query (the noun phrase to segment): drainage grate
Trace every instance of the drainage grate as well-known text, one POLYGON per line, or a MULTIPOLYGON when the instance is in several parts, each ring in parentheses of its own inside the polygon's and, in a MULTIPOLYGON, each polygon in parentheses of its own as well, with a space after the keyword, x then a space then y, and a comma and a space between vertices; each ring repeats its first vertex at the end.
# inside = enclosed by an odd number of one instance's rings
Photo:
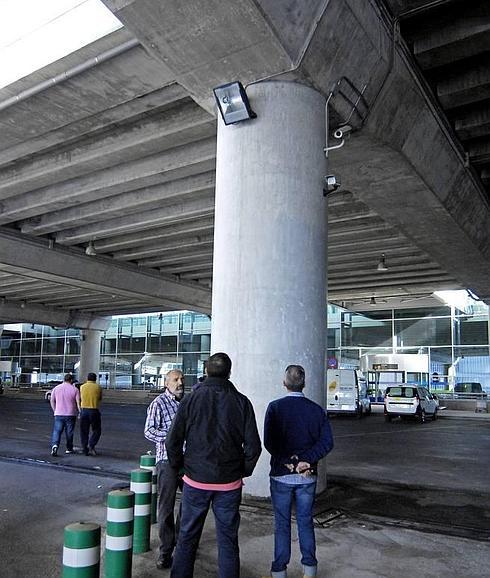
POLYGON ((314 520, 315 524, 321 527, 325 527, 331 524, 335 520, 342 519, 346 517, 345 513, 343 511, 336 509, 328 509, 318 513, 314 516, 314 520))

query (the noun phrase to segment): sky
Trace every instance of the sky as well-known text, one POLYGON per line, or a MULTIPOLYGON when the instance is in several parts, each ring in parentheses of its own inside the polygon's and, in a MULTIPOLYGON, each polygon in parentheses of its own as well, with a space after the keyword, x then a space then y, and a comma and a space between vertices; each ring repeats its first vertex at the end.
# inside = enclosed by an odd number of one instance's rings
POLYGON ((106 35, 122 26, 100 0, 0 0, 0 89, 53 62, 106 35))

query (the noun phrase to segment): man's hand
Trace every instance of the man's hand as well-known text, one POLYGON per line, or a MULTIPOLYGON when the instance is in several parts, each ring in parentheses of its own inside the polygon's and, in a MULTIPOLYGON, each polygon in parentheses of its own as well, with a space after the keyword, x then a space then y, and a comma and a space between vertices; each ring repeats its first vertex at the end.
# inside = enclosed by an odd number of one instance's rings
POLYGON ((285 463, 284 465, 290 472, 291 473, 295 473, 297 464, 298 462, 298 456, 296 455, 292 455, 289 459, 292 461, 288 463, 285 463))
POLYGON ((296 472, 306 477, 310 476, 312 473, 311 465, 310 463, 303 461, 299 461, 296 467, 296 472))

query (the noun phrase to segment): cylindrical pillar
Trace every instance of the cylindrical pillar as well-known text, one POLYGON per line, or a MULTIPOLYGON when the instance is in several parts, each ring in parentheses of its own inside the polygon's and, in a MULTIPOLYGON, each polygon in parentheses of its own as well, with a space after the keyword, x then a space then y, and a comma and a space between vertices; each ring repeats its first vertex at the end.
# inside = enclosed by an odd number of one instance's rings
POLYGON ((107 499, 107 523, 105 557, 105 578, 131 578, 132 570, 133 523, 134 517, 134 492, 127 489, 122 489, 109 492, 107 499))
POLYGON ((100 357, 101 330, 81 330, 80 357, 80 363, 78 377, 79 381, 83 383, 87 378, 87 373, 92 372, 99 376, 100 357))
POLYGON ((131 470, 131 477, 130 490, 135 493, 134 520, 133 551, 136 554, 147 552, 150 548, 151 514, 151 495, 152 475, 151 471, 140 469, 131 470))
MULTIPOLYGON (((325 98, 314 90, 298 83, 269 81, 249 86, 246 90, 257 118, 229 126, 218 120, 212 315, 212 352, 223 351, 230 355, 233 363, 231 381, 251 399, 255 409, 259 430, 263 432, 263 421, 267 403, 285 393, 282 383, 285 369, 289 364, 302 364, 306 372, 305 395, 325 407, 326 267, 327 224, 326 199, 323 195, 323 178, 326 172, 325 145, 325 98)), ((264 450, 253 476, 245 482, 244 491, 257 496, 269 496, 269 456, 264 450)), ((323 483, 319 478, 319 490, 323 483)))
POLYGON ((63 578, 98 578, 100 565, 100 544, 101 530, 99 524, 91 523, 79 522, 65 526, 64 531, 63 566, 63 578))
POLYGON ((152 472, 152 486, 151 509, 151 523, 154 524, 157 522, 157 484, 156 461, 156 455, 146 454, 140 457, 140 468, 143 469, 148 470, 152 472))

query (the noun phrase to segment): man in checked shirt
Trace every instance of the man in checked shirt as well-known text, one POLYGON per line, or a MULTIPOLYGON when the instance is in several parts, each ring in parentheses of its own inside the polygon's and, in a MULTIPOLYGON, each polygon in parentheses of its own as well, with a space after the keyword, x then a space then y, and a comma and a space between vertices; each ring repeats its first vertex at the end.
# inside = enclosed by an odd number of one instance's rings
POLYGON ((159 555, 156 565, 158 569, 170 568, 172 564, 172 556, 176 541, 176 523, 174 515, 176 492, 180 481, 177 471, 170 467, 168 461, 165 440, 184 393, 184 376, 180 370, 170 370, 165 377, 165 388, 162 394, 155 398, 148 407, 144 432, 145 438, 156 444, 156 459, 158 494, 158 524, 160 544, 159 555))

